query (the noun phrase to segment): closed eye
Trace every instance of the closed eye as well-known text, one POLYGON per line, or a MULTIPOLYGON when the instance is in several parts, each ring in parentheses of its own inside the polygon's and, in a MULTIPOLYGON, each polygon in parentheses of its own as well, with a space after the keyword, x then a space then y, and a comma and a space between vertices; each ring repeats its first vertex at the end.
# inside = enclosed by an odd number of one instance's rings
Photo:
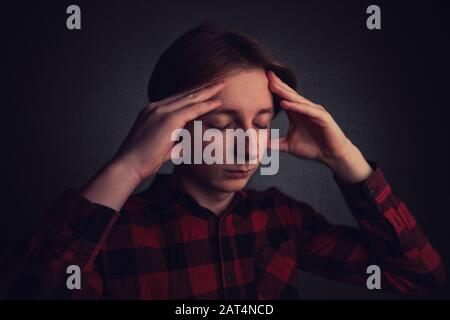
POLYGON ((209 125, 210 129, 211 128, 220 130, 233 129, 237 127, 233 124, 228 124, 224 125, 209 125))
MULTIPOLYGON (((228 129, 236 129, 237 127, 236 125, 231 123, 232 124, 222 125, 207 125, 211 128, 215 129, 222 130, 222 131, 228 129)), ((270 125, 270 124, 263 125, 259 124, 253 124, 259 129, 268 129, 270 125)))

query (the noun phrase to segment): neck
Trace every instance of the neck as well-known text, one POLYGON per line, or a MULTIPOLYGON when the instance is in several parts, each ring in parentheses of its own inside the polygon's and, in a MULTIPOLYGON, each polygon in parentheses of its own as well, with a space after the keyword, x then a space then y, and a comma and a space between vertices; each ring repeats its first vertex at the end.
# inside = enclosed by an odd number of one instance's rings
POLYGON ((217 190, 211 189, 211 187, 205 186, 199 183, 194 179, 183 173, 180 168, 175 168, 171 176, 175 183, 179 185, 182 189, 195 199, 201 206, 206 208, 213 212, 218 216, 226 210, 229 206, 234 198, 235 192, 225 192, 217 190))

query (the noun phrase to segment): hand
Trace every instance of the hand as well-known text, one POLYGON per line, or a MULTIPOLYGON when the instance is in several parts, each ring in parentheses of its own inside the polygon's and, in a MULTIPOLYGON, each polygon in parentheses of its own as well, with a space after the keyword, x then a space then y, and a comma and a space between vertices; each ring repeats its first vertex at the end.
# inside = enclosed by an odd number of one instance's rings
POLYGON ((200 116, 213 110, 222 104, 220 100, 209 100, 224 88, 225 83, 220 81, 197 89, 172 96, 157 102, 151 103, 140 112, 128 135, 113 158, 82 188, 80 194, 91 202, 109 207, 119 212, 129 197, 142 180, 156 173, 163 163, 170 159, 171 152, 175 142, 171 140, 172 133, 177 129, 184 128, 188 122, 200 116))
POLYGON ((314 103, 300 95, 286 84, 271 71, 268 71, 269 87, 272 92, 281 98, 280 105, 286 112, 289 119, 289 127, 287 136, 279 139, 279 147, 280 151, 285 151, 302 158, 317 160, 327 165, 344 181, 350 183, 361 181, 367 178, 372 171, 371 168, 362 156, 360 152, 345 135, 329 113, 328 113, 323 106, 314 103))
POLYGON ((221 100, 208 100, 224 88, 225 84, 222 80, 211 85, 187 92, 175 95, 157 102, 151 103, 141 111, 130 132, 118 151, 113 160, 116 165, 118 163, 129 168, 142 180, 156 173, 165 161, 170 159, 171 152, 175 142, 171 140, 172 132, 177 129, 182 128, 190 121, 213 110, 221 105, 221 100))

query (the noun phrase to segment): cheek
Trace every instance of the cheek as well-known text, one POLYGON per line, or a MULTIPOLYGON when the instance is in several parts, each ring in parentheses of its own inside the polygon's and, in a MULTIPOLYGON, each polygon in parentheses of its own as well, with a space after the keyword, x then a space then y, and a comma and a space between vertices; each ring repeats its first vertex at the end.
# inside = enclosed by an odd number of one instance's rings
POLYGON ((258 147, 266 147, 268 144, 270 140, 270 129, 261 129, 259 130, 258 131, 258 147))

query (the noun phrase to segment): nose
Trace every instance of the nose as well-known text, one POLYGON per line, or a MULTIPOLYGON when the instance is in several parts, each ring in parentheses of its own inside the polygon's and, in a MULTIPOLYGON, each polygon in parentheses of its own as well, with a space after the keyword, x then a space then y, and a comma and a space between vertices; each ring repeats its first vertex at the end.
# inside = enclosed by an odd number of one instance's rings
POLYGON ((259 143, 258 142, 258 138, 256 134, 254 138, 252 135, 249 139, 246 139, 245 146, 245 161, 248 162, 249 162, 258 158, 258 147, 259 143))
POLYGON ((242 146, 242 140, 235 137, 234 148, 235 159, 243 161, 246 163, 251 163, 249 162, 255 163, 255 161, 258 157, 258 146, 259 148, 258 134, 257 130, 250 126, 240 128, 245 132, 244 144, 242 146))

